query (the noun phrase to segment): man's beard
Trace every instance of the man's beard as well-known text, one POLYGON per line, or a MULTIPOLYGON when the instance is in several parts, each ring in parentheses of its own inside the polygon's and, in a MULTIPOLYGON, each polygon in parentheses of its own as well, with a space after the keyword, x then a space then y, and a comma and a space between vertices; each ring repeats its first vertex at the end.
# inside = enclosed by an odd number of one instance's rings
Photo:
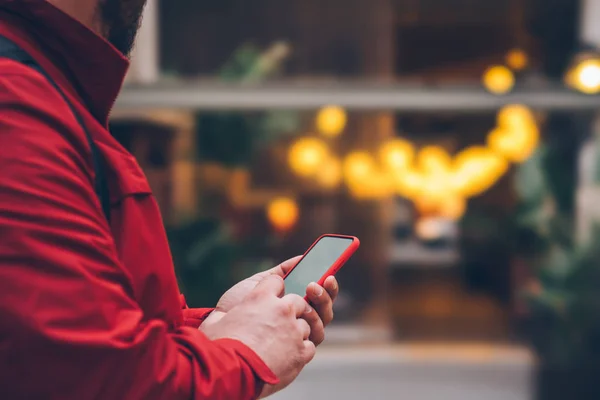
POLYGON ((146 0, 105 0, 100 2, 100 10, 102 19, 105 29, 105 37, 116 49, 126 56, 129 56, 133 48, 135 39, 141 23, 143 10, 146 0))

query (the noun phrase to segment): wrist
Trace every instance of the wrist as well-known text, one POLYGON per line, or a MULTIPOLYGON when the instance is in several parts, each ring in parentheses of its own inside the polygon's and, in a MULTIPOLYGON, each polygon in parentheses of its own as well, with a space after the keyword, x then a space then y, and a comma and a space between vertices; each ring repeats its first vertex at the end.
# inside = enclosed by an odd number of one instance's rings
POLYGON ((224 317, 226 313, 221 311, 215 310, 213 310, 204 320, 200 325, 198 329, 203 331, 205 328, 210 326, 218 322, 222 318, 224 317))

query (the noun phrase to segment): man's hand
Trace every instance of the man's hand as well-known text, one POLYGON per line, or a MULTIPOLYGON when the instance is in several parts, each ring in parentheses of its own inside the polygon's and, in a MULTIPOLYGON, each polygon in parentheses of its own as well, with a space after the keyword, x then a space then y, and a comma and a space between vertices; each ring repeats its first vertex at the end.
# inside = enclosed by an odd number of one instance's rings
MULTIPOLYGON (((311 334, 310 339, 315 345, 319 345, 325 339, 324 328, 333 320, 333 304, 339 292, 339 287, 335 277, 329 277, 325 282, 323 287, 315 283, 311 283, 307 289, 307 294, 309 301, 316 311, 304 313, 301 317, 306 320, 311 328, 311 334)), ((296 257, 286 261, 278 266, 269 270, 254 275, 235 285, 222 296, 215 309, 202 325, 200 329, 204 330, 205 327, 217 322, 228 312, 233 308, 238 305, 253 291, 257 284, 266 278, 271 276, 284 277, 297 263, 301 257, 296 257)))
POLYGON ((212 340, 227 338, 239 340, 255 352, 279 379, 280 383, 275 386, 266 386, 263 392, 263 397, 272 394, 284 388, 294 380, 306 364, 311 361, 315 353, 315 344, 308 339, 311 333, 308 322, 301 318, 309 307, 305 300, 301 297, 296 295, 287 295, 280 299, 284 289, 283 279, 275 274, 263 278, 245 298, 243 302, 231 309, 217 321, 207 326, 203 329, 208 338, 212 340))

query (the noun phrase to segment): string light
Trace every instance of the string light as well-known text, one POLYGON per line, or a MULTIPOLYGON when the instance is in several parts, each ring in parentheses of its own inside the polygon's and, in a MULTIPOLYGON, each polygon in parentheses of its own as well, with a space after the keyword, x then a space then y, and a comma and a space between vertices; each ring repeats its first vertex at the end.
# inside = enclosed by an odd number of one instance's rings
POLYGON ((505 94, 511 91, 515 83, 515 78, 513 72, 509 68, 499 65, 498 66, 494 66, 485 71, 483 78, 483 85, 488 91, 494 94, 505 94))
POLYGON ((318 183, 322 186, 328 189, 332 189, 338 187, 341 181, 342 175, 342 171, 341 162, 337 159, 333 157, 329 157, 324 163, 317 173, 316 178, 318 183))
POLYGON ((506 62, 508 66, 512 69, 516 71, 520 71, 524 69, 528 66, 529 59, 525 51, 518 49, 513 49, 508 52, 506 56, 506 62))
POLYGON ((456 156, 454 170, 451 179, 451 184, 452 192, 456 193, 466 198, 477 196, 492 187, 497 181, 508 169, 508 162, 501 156, 486 147, 480 146, 474 146, 463 151, 456 156))
POLYGON ((427 146, 420 150, 417 157, 417 163, 421 171, 426 174, 431 174, 438 175, 447 173, 450 168, 451 162, 451 157, 442 147, 436 146, 427 146))
POLYGON ((600 59, 596 58, 589 58, 578 63, 567 73, 567 84, 573 88, 585 94, 595 94, 600 93, 600 59))
POLYGON ((299 207, 295 200, 285 197, 279 197, 270 202, 267 207, 267 216, 270 223, 276 230, 284 232, 289 230, 295 226, 299 217, 299 207))
POLYGON ((302 138, 298 140, 291 146, 288 157, 289 163, 293 171, 302 176, 311 176, 317 171, 327 157, 328 155, 328 148, 326 144, 319 139, 313 138, 302 138))
POLYGON ((318 113, 316 123, 318 130, 321 134, 327 137, 336 137, 340 135, 345 128, 347 121, 347 116, 345 111, 343 108, 336 106, 328 106, 321 109, 318 113))
POLYGON ((379 153, 382 163, 389 171, 395 174, 403 172, 412 164, 415 152, 414 147, 410 142, 402 139, 396 139, 385 142, 381 147, 379 153))
POLYGON ((358 152, 353 152, 347 155, 344 161, 343 169, 345 178, 347 182, 353 185, 363 183, 372 177, 375 167, 374 161, 370 154, 366 152, 356 151, 358 152))

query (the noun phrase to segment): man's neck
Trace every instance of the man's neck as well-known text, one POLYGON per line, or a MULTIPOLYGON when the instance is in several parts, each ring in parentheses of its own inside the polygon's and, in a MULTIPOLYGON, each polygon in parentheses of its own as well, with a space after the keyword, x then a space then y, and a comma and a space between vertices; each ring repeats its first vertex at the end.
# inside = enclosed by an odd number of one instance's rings
POLYGON ((102 25, 98 11, 98 0, 45 0, 80 22, 99 35, 103 35, 102 25))

